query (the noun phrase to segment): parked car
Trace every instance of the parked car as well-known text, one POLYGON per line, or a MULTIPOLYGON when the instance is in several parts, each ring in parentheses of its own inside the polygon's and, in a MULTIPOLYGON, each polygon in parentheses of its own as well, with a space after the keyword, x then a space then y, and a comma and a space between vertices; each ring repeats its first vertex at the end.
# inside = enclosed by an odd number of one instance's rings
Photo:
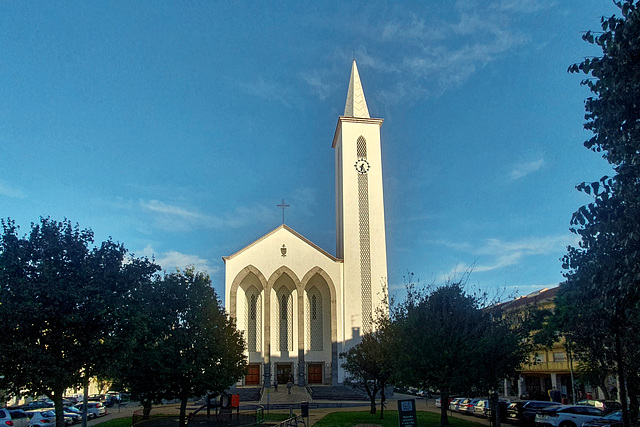
POLYGON ((482 399, 478 401, 474 407, 473 415, 481 417, 488 417, 489 411, 489 400, 487 399, 482 399))
MULTIPOLYGON (((48 427, 56 424, 56 417, 55 410, 37 410, 29 413, 30 419, 29 426, 43 426, 48 427)), ((77 417, 77 418, 65 413, 64 416, 65 425, 71 425, 77 422, 81 422, 81 417, 77 417)))
POLYGON ((0 426, 5 427, 5 426, 14 427, 25 427, 29 425, 29 419, 27 415, 24 411, 20 410, 10 410, 6 408, 2 408, 0 411, 0 426))
POLYGON ((465 397, 455 397, 449 404, 449 410, 457 412, 459 411, 459 407, 462 401, 466 399, 465 397))
POLYGON ((529 400, 527 401, 519 401, 511 402, 507 408, 507 421, 514 424, 518 424, 529 427, 533 426, 535 421, 534 421, 537 410, 552 406, 557 406, 561 403, 546 401, 529 400))
POLYGON ((28 415, 24 410, 18 409, 9 409, 13 423, 13 427, 24 427, 29 425, 29 419, 28 415))
MULTIPOLYGON (((498 401, 499 409, 499 413, 500 419, 502 422, 506 422, 508 418, 508 413, 507 409, 510 403, 512 403, 508 400, 504 399, 499 399, 498 401)), ((489 412, 488 417, 491 417, 492 415, 491 409, 489 409, 489 412)))
POLYGON ((54 405, 53 401, 47 400, 36 400, 21 406, 20 409, 22 409, 25 411, 29 411, 39 409, 53 408, 55 406, 54 405))
POLYGON ((587 405, 592 406, 602 411, 607 414, 616 411, 621 410, 622 406, 619 402, 611 400, 582 400, 577 403, 579 405, 587 405))
POLYGON ((623 427, 622 415, 622 411, 620 410, 618 411, 612 412, 599 419, 595 419, 595 420, 583 423, 583 427, 623 427))
MULTIPOLYGON (((474 405, 473 415, 481 417, 487 418, 491 417, 492 413, 491 409, 490 400, 486 399, 481 399, 474 405)), ((499 399, 498 403, 499 407, 500 418, 503 422, 507 420, 507 408, 510 403, 507 399, 499 399)))
POLYGON ((592 421, 603 417, 604 413, 600 410, 588 405, 559 405, 557 406, 549 407, 539 410, 535 417, 535 423, 536 427, 582 427, 583 423, 592 421))
POLYGON ((116 395, 110 394, 103 394, 101 397, 100 401, 103 405, 107 407, 111 407, 117 403, 117 400, 116 395))
POLYGON ((467 414, 473 414, 474 409, 476 404, 481 400, 483 399, 480 398, 470 398, 463 400, 461 404, 459 406, 459 412, 467 414))
MULTIPOLYGON (((96 418, 107 414, 107 410, 105 406, 101 403, 92 401, 87 403, 87 418, 96 418)), ((81 411, 83 410, 83 404, 79 403, 76 407, 81 411)))

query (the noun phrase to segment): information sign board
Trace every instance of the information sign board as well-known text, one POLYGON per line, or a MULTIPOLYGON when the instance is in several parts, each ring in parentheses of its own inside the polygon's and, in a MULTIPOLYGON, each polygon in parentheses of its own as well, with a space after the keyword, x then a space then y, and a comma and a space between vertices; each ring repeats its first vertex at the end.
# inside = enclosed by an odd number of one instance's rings
POLYGON ((416 410, 415 399, 408 400, 398 400, 398 405, 399 427, 417 427, 417 419, 416 410))

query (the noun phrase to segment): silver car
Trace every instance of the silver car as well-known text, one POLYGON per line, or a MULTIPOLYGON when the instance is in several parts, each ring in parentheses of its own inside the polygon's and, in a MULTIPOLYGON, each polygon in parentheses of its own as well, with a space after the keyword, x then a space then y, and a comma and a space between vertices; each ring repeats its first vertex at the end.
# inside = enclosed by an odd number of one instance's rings
MULTIPOLYGON (((92 418, 96 418, 107 414, 107 409, 102 403, 98 402, 91 402, 91 401, 87 403, 87 417, 88 419, 92 418)), ((75 406, 81 411, 83 410, 83 403, 79 403, 75 406)))
POLYGON ((29 424, 29 419, 27 415, 24 411, 20 410, 11 410, 4 408, 0 410, 0 425, 4 426, 23 427, 27 427, 29 424))
POLYGON ((603 417, 604 412, 592 406, 582 405, 560 405, 558 406, 550 407, 539 410, 535 416, 535 423, 536 427, 582 427, 583 423, 592 421, 603 417))

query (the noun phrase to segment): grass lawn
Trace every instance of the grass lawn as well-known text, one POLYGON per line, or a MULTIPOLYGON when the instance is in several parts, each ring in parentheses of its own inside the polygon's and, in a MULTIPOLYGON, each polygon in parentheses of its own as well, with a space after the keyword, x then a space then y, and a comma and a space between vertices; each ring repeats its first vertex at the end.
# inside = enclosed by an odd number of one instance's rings
POLYGON ((101 427, 131 427, 132 423, 132 421, 131 417, 124 417, 122 418, 118 418, 109 420, 98 424, 101 427))
MULTIPOLYGON (((112 419, 98 424, 96 427, 131 427, 132 420, 130 416, 120 418, 112 419)), ((265 421, 283 421, 289 418, 289 413, 265 413, 264 416, 265 421)), ((160 415, 155 418, 175 418, 175 415, 160 415)))
MULTIPOLYGON (((368 424, 379 425, 385 427, 398 427, 398 412, 395 410, 385 410, 384 415, 384 419, 380 419, 380 413, 370 415, 368 411, 358 412, 335 412, 329 414, 314 424, 313 427, 351 427, 360 424, 368 424)), ((417 416, 418 426, 439 427, 440 423, 440 414, 431 412, 422 411, 418 411, 417 416)), ((486 427, 485 425, 453 417, 449 417, 449 422, 452 427, 486 427)))

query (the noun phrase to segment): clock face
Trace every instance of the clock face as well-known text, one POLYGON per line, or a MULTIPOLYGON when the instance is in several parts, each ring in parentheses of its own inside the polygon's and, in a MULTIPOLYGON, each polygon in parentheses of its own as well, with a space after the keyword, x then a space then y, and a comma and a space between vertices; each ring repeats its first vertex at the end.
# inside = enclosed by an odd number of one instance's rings
POLYGON ((357 172, 361 174, 365 174, 369 171, 370 167, 369 163, 364 159, 358 159, 355 164, 355 168, 357 172))

